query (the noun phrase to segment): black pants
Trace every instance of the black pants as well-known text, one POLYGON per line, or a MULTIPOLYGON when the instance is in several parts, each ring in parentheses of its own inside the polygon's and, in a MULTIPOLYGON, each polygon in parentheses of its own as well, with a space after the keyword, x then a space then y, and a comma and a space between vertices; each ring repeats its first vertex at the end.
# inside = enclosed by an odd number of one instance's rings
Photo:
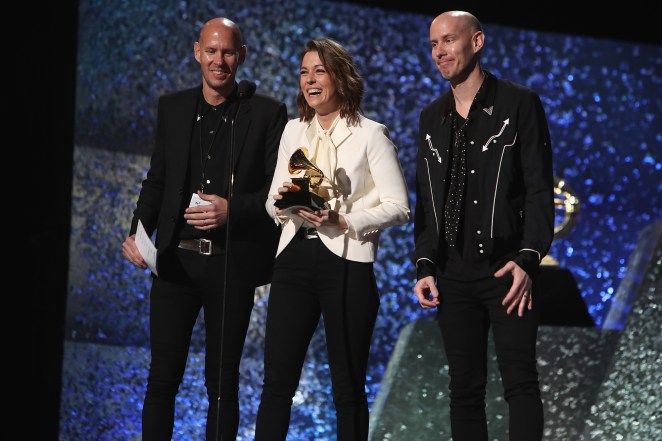
POLYGON ((488 333, 491 326, 505 398, 509 407, 509 440, 514 441, 533 441, 542 439, 543 425, 543 411, 536 364, 536 344, 540 310, 535 297, 533 310, 525 312, 524 317, 519 317, 516 310, 509 315, 501 303, 512 281, 509 276, 499 279, 493 278, 472 282, 462 282, 443 280, 439 282, 440 300, 438 319, 449 364, 450 387, 451 430, 454 441, 484 441, 488 440, 485 407, 485 394, 487 378, 487 355, 488 333))
MULTIPOLYGON (((186 365, 192 333, 199 311, 203 308, 206 338, 205 351, 205 384, 209 400, 206 436, 208 441, 215 438, 220 354, 220 343, 224 266, 225 258, 223 254, 210 256, 200 255, 192 251, 176 249, 166 261, 160 277, 154 279, 150 295, 150 331, 151 361, 142 416, 142 441, 169 441, 172 436, 174 420, 175 398, 182 380, 186 365)), ((240 361, 254 299, 254 289, 231 276, 228 281, 222 359, 223 364, 221 398, 221 420, 220 429, 223 441, 235 440, 238 429, 239 417, 238 390, 240 361)), ((231 259, 227 273, 233 275, 231 259)))
POLYGON ((264 363, 265 375, 256 426, 256 441, 278 441, 286 439, 289 425, 292 401, 298 386, 307 349, 322 315, 330 367, 333 398, 336 412, 338 441, 368 440, 368 406, 365 391, 366 373, 370 344, 379 306, 379 300, 372 263, 353 262, 339 257, 329 251, 319 239, 296 239, 277 257, 269 295, 266 330, 264 363))

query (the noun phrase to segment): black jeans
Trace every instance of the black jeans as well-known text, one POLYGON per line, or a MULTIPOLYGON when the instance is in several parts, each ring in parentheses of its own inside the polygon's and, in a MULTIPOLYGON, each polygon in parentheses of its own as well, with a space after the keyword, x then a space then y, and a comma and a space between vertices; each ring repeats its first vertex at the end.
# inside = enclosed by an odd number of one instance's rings
POLYGON ((526 310, 523 317, 518 317, 516 309, 509 316, 501 303, 512 281, 510 277, 491 278, 473 282, 462 282, 443 280, 439 281, 440 303, 438 310, 438 319, 449 364, 451 424, 453 441, 484 441, 488 440, 485 407, 485 394, 487 378, 487 355, 488 333, 491 326, 505 398, 509 407, 509 440, 514 441, 533 441, 542 439, 543 425, 543 411, 536 362, 536 345, 540 308, 535 297, 532 311, 526 310))
POLYGON ((265 373, 256 426, 255 441, 277 441, 286 439, 289 425, 292 401, 298 386, 307 349, 321 316, 323 320, 331 374, 332 389, 337 421, 337 437, 339 441, 368 440, 368 409, 365 391, 366 373, 371 339, 379 307, 379 299, 372 264, 349 261, 330 252, 319 239, 294 239, 276 259, 269 297, 266 328, 264 364, 265 373))
MULTIPOLYGON (((192 251, 177 249, 166 261, 160 277, 154 279, 150 295, 150 332, 151 360, 142 416, 142 441, 169 441, 172 436, 174 421, 175 399, 185 370, 193 328, 201 308, 204 312, 206 341, 205 346, 205 384, 209 400, 206 435, 208 441, 215 438, 220 352, 221 316, 225 254, 206 256, 192 251)), ((235 440, 239 422, 238 386, 239 382, 239 366, 254 299, 254 288, 243 283, 235 277, 230 277, 228 283, 222 358, 223 364, 221 398, 221 420, 220 429, 223 441, 235 440)), ((233 275, 231 260, 228 265, 228 274, 233 275)))

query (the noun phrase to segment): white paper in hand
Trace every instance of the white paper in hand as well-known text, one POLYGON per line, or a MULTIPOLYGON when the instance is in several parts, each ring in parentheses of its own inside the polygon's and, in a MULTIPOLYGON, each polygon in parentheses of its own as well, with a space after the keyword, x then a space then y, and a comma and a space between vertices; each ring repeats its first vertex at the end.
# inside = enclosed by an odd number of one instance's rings
POLYGON ((145 262, 153 273, 158 276, 156 265, 157 249, 147 234, 141 221, 139 220, 136 233, 135 240, 137 246, 145 262))
POLYGON ((193 193, 190 202, 189 207, 201 206, 204 205, 209 205, 213 204, 209 201, 201 199, 197 193, 193 193))

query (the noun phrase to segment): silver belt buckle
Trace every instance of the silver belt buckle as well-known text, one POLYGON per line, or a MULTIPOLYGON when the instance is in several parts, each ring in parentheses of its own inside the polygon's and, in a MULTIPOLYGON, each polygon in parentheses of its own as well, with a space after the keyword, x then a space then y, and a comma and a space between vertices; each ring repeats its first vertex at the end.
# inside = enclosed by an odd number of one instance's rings
POLYGON ((212 253, 212 241, 207 239, 199 239, 199 254, 207 255, 211 255, 212 253))
POLYGON ((318 234, 317 230, 314 228, 306 228, 305 230, 304 237, 307 239, 314 239, 319 237, 318 234))

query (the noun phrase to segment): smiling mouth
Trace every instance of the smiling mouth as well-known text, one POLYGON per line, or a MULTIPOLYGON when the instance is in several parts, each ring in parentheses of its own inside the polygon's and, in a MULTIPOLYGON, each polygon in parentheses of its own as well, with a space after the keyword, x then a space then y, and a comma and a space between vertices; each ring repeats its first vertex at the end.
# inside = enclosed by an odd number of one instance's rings
POLYGON ((308 93, 309 96, 317 96, 321 94, 322 90, 320 89, 308 89, 307 93, 308 93))

